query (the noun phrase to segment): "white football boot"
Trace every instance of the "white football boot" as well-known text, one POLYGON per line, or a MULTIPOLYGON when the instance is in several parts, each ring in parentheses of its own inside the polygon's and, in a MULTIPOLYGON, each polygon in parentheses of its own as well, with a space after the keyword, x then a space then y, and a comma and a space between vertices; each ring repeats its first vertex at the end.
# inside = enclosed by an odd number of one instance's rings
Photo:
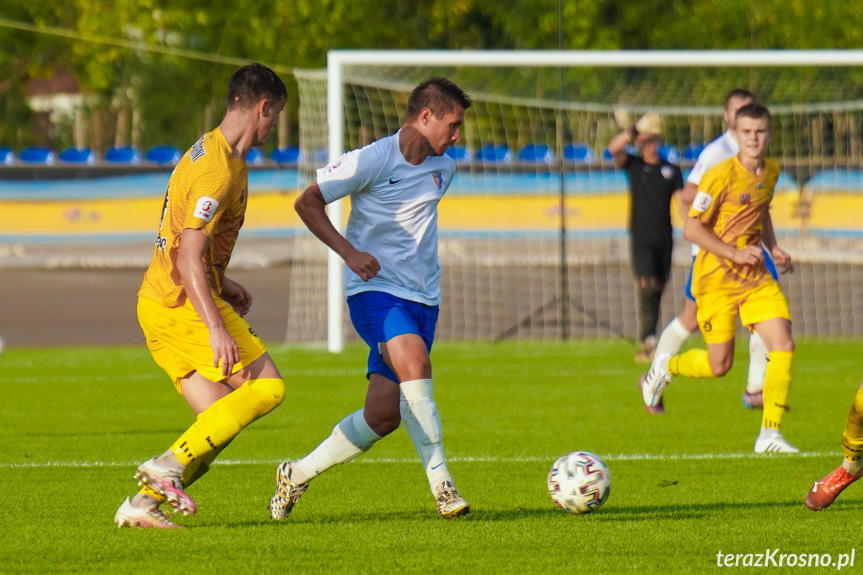
POLYGON ((786 441, 778 430, 772 430, 772 433, 760 434, 755 443, 754 450, 755 453, 799 453, 799 449, 795 447, 786 441))
POLYGON ((158 505, 146 507, 137 507, 132 505, 128 496, 115 514, 114 521, 119 528, 127 527, 145 529, 185 529, 185 527, 176 524, 169 520, 161 510, 158 505))
POLYGON ((664 413, 664 405, 662 399, 662 394, 666 386, 671 380, 671 376, 667 370, 668 362, 672 355, 667 352, 662 352, 656 355, 648 372, 639 380, 639 386, 641 390, 646 411, 652 414, 660 414, 664 413))
POLYGON ((451 519, 465 515, 470 512, 470 506, 458 493, 450 481, 443 481, 436 489, 436 503, 439 514, 446 519, 451 519))
POLYGON ((272 520, 280 520, 286 518, 291 512, 293 507, 308 488, 308 483, 302 484, 295 484, 292 480, 293 469, 292 462, 286 462, 279 465, 276 469, 276 475, 277 489, 268 506, 272 520))

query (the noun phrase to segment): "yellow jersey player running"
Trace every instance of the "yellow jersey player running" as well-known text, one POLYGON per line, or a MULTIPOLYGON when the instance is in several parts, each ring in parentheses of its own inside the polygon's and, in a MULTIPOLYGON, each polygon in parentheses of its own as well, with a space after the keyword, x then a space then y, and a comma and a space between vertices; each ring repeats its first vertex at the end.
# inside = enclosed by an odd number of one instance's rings
POLYGON ((196 505, 184 490, 205 473, 218 454, 243 428, 281 404, 285 391, 282 377, 258 337, 243 318, 252 306, 252 296, 240 285, 224 275, 244 217, 248 196, 248 171, 245 158, 251 147, 265 143, 288 96, 282 80, 267 67, 254 63, 238 68, 229 81, 226 116, 215 130, 202 136, 182 158, 170 178, 162 210, 153 257, 138 294, 138 318, 154 361, 167 373, 198 419, 165 452, 141 464, 134 475, 143 489, 131 499, 126 498, 114 517, 118 527, 179 528, 159 510, 165 501, 184 514, 196 513, 196 505))
POLYGON ((639 382, 647 411, 654 413, 664 411, 662 393, 674 375, 696 378, 716 378, 724 376, 732 366, 738 313, 744 326, 760 335, 768 350, 768 364, 763 391, 764 405, 761 427, 754 449, 756 453, 799 451, 783 438, 779 430, 787 407, 794 347, 791 331, 791 320, 787 301, 766 267, 761 244, 767 247, 781 273, 793 271, 791 257, 778 246, 768 209, 779 174, 778 164, 764 157, 772 135, 771 114, 764 106, 752 102, 738 110, 733 121, 732 130, 740 148, 738 153, 709 170, 702 179, 684 226, 683 237, 702 247, 693 267, 692 291, 698 307, 698 322, 708 350, 692 350, 672 357, 670 353, 657 354, 649 371, 639 382))

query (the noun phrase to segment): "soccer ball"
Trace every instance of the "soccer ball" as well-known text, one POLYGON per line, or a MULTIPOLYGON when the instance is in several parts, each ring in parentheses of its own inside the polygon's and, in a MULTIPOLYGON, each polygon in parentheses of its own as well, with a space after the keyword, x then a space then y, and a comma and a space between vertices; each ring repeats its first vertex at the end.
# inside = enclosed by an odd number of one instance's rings
POLYGON ((549 493, 553 501, 562 509, 569 512, 579 514, 589 513, 598 509, 604 504, 610 494, 611 480, 608 468, 600 458, 593 454, 582 451, 577 451, 568 454, 555 461, 548 474, 547 485, 549 493))

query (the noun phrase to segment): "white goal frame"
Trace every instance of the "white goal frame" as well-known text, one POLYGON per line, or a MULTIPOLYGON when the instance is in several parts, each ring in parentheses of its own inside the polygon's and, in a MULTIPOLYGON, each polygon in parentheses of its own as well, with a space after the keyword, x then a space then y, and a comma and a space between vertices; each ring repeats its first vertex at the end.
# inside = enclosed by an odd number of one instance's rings
MULTIPOLYGON (((344 102, 343 83, 345 67, 353 65, 410 66, 522 67, 700 67, 720 67, 863 66, 863 50, 769 50, 683 51, 415 51, 353 50, 349 51, 329 51, 327 58, 327 97, 328 161, 332 162, 344 152, 344 102)), ((343 321, 344 317, 343 262, 334 252, 329 251, 327 265, 327 348, 335 354, 344 349, 343 321)), ((328 205, 328 217, 342 234, 343 200, 328 205)))

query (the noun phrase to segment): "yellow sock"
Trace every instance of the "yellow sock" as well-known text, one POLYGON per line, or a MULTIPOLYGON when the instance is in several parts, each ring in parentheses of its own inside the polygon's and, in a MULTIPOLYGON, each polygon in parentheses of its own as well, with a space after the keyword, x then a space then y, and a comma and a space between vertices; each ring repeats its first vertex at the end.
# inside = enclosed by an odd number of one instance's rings
POLYGON ((165 502, 168 499, 160 493, 156 491, 145 485, 139 492, 139 494, 146 495, 151 497, 156 500, 159 505, 165 502))
POLYGON ((694 349, 673 357, 668 360, 668 373, 675 376, 679 375, 692 378, 716 378, 710 367, 708 351, 699 349, 694 349))
POLYGON ((846 460, 854 462, 859 460, 863 455, 863 385, 857 391, 847 417, 846 426, 842 438, 843 450, 846 460))
POLYGON ((768 353, 768 364, 764 382, 763 395, 764 406, 762 420, 762 427, 779 429, 784 415, 787 409, 787 404, 791 381, 791 371, 794 352, 776 351, 768 353))
POLYGON ((237 389, 215 402, 208 408, 197 416, 197 420, 170 448, 184 466, 189 466, 193 461, 200 460, 208 465, 213 460, 207 456, 219 451, 239 433, 242 429, 280 404, 284 397, 284 384, 281 379, 268 378, 262 379, 250 380, 237 389))

